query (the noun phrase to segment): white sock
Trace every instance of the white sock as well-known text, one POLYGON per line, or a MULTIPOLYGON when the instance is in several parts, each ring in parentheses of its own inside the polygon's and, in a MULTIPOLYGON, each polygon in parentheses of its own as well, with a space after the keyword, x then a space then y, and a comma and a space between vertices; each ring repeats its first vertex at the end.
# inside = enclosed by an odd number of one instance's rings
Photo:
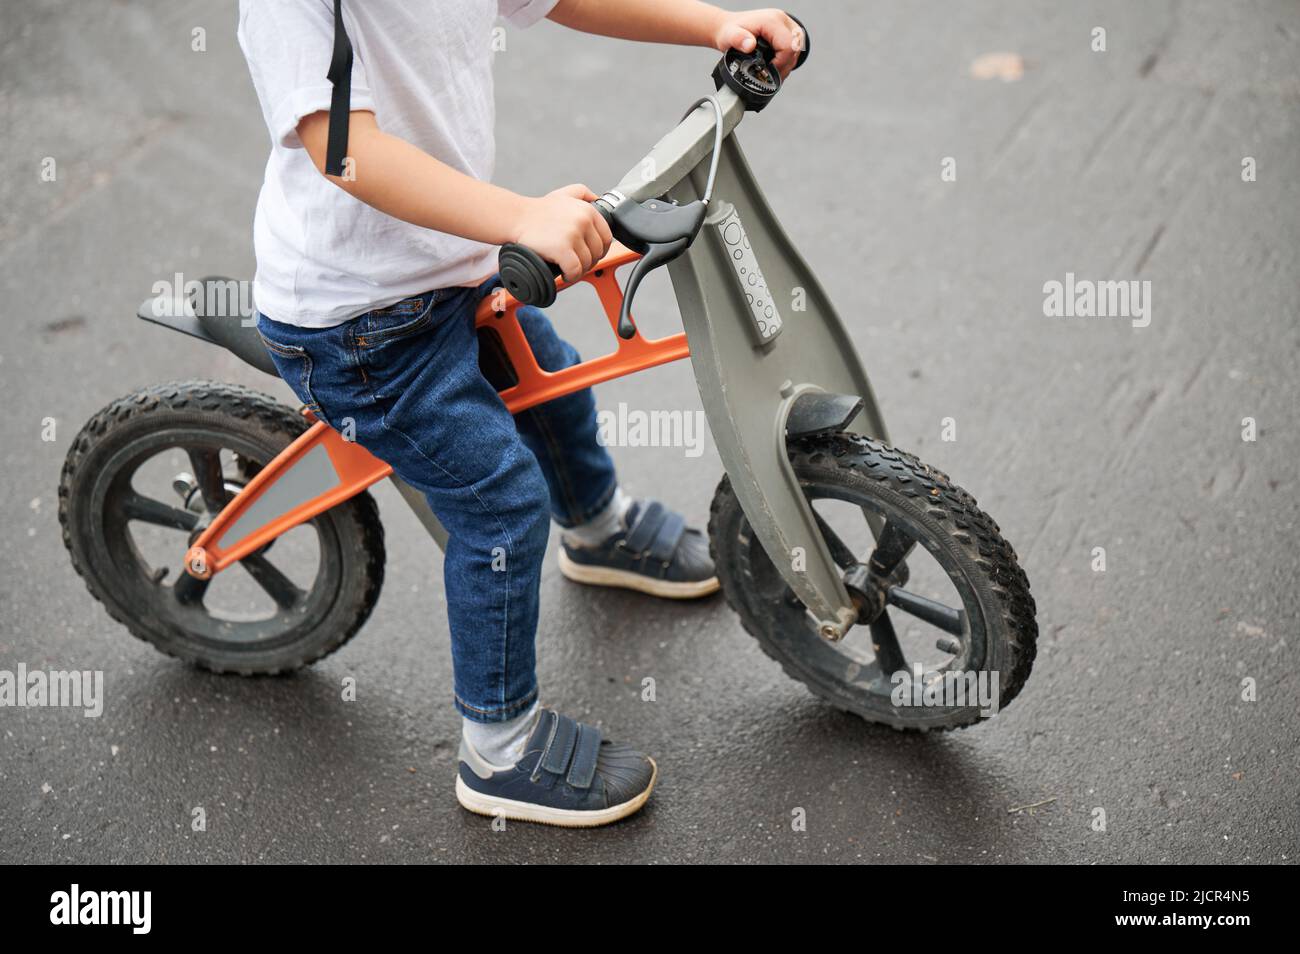
POLYGON ((625 528, 624 521, 628 510, 633 503, 633 499, 624 493, 620 487, 616 487, 613 495, 607 506, 586 522, 572 528, 567 528, 562 531, 562 540, 571 547, 595 547, 603 543, 612 536, 625 528))
POLYGON ((525 745, 533 729, 540 712, 540 703, 536 700, 523 714, 504 722, 484 723, 463 719, 463 735, 477 754, 494 767, 507 768, 517 763, 523 754, 525 745))

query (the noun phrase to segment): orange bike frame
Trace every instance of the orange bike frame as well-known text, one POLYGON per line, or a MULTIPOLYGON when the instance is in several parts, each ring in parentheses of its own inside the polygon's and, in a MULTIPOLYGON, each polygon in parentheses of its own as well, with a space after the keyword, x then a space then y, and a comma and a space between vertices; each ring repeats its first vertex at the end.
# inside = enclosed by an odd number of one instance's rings
MULTIPOLYGON (((198 537, 185 556, 185 569, 190 575, 204 580, 261 548, 280 535, 347 500, 392 473, 392 468, 306 411, 315 423, 251 479, 198 537), (314 471, 312 479, 297 482, 311 490, 299 493, 276 491, 278 482, 297 467, 314 471)), ((646 339, 638 332, 630 339, 619 339, 615 331, 624 295, 616 279, 616 270, 640 257, 635 253, 618 245, 579 281, 593 285, 617 342, 616 351, 551 373, 540 368, 515 315, 521 304, 502 289, 483 299, 476 314, 477 327, 489 327, 499 335, 518 382, 499 393, 509 412, 515 413, 609 380, 689 356, 686 333, 680 332, 658 339, 646 339)), ((559 289, 571 287, 561 279, 559 289)))

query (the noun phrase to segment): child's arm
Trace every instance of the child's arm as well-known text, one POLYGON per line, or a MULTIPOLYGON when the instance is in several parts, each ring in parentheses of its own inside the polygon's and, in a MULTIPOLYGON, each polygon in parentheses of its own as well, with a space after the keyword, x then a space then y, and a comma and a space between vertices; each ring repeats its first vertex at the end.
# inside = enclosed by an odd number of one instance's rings
MULTIPOLYGON (((353 160, 354 180, 328 176, 331 181, 359 200, 394 217, 430 229, 496 245, 515 241, 537 251, 543 258, 556 263, 571 282, 590 269, 613 243, 607 222, 589 203, 597 197, 584 186, 570 185, 539 198, 525 197, 459 172, 411 144, 379 130, 373 112, 357 110, 350 114, 347 155, 353 160)), ((297 126, 298 137, 323 175, 328 134, 328 112, 320 111, 304 117, 297 126)))
MULTIPOLYGON (((327 177, 335 184, 359 200, 391 216, 430 229, 496 245, 512 242, 523 244, 559 266, 567 280, 574 281, 604 255, 613 240, 606 220, 588 203, 597 197, 583 185, 570 185, 539 198, 524 197, 459 172, 412 145, 379 130, 373 112, 358 109, 350 114, 348 152, 356 178, 327 177)), ((764 36, 778 53, 773 64, 785 75, 790 71, 803 41, 796 24, 780 10, 768 9, 732 13, 696 0, 559 0, 548 18, 573 29, 621 38, 752 51, 756 36, 764 36)), ((317 168, 324 174, 329 114, 322 110, 302 118, 296 132, 317 168)))
POLYGON ((756 35, 764 36, 777 52, 774 64, 783 76, 788 75, 803 45, 803 38, 797 24, 780 9, 765 9, 731 12, 697 0, 560 0, 547 16, 550 20, 579 31, 632 40, 710 47, 723 52, 735 48, 748 52, 754 49, 756 35))

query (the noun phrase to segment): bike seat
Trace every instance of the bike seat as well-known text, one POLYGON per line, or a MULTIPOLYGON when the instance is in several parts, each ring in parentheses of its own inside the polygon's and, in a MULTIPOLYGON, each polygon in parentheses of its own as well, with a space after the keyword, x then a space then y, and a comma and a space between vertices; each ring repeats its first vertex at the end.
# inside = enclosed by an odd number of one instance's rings
POLYGON ((269 353, 258 333, 253 319, 255 310, 248 284, 227 277, 211 276, 187 284, 183 299, 162 295, 146 300, 138 311, 138 317, 176 330, 224 348, 254 368, 278 378, 278 373, 269 353))

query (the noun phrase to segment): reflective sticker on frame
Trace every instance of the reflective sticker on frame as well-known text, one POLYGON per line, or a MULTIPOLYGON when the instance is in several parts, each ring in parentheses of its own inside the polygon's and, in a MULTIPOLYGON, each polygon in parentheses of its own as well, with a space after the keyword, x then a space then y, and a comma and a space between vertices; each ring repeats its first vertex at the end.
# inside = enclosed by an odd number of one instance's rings
POLYGON ((732 206, 725 217, 713 224, 722 242, 722 246, 746 296, 754 326, 761 342, 771 341, 781 330, 783 321, 774 301, 736 209, 732 206))

